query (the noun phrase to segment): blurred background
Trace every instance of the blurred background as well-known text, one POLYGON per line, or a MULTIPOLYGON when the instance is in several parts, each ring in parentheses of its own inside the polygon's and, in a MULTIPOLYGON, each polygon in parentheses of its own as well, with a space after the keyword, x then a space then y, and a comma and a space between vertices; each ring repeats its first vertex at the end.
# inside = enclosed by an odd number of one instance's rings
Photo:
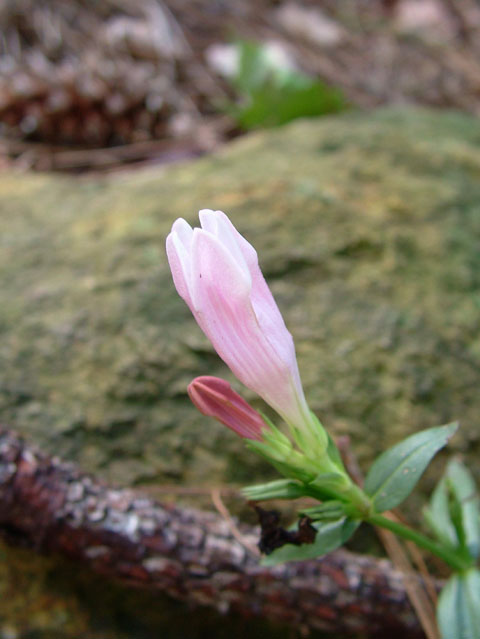
MULTIPOLYGON (((190 406, 184 389, 196 374, 229 376, 174 292, 162 247, 173 220, 204 206, 224 208, 261 254, 262 267, 296 340, 302 378, 311 404, 335 435, 350 435, 363 465, 379 450, 415 430, 459 418, 463 419, 455 450, 479 461, 478 392, 480 381, 480 301, 479 222, 480 2, 469 0, 0 0, 0 209, 2 216, 0 267, 0 418, 47 452, 75 462, 112 483, 139 487, 158 497, 211 509, 211 483, 234 488, 272 475, 223 427, 209 423, 190 406), (317 119, 284 129, 283 125, 304 117, 317 119), (200 494, 187 495, 193 485, 200 494)), ((185 605, 155 594, 133 593, 60 558, 41 556, 0 543, 0 639, 128 639, 228 637, 301 637, 301 629, 282 629, 185 605)), ((373 537, 358 535, 355 550, 383 552, 373 537)), ((253 521, 241 499, 234 497, 227 506, 253 521)), ((437 463, 423 490, 428 493, 442 469, 437 463)), ((260 401, 243 388, 246 398, 263 411, 260 401)), ((420 520, 420 497, 409 511, 420 520)))
POLYGON ((128 162, 170 162, 211 151, 247 129, 278 125, 297 117, 391 104, 413 104, 478 113, 480 97, 480 8, 476 0, 302 0, 242 0, 234 3, 226 0, 47 0, 3 0, 0 6, 0 155, 3 164, 70 171, 111 168, 128 162))

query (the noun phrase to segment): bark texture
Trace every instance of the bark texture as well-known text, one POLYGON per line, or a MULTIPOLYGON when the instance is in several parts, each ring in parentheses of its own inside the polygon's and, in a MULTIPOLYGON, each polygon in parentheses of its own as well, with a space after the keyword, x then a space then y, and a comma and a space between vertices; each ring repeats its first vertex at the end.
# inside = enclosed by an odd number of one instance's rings
MULTIPOLYGON (((178 599, 214 607, 223 613, 233 610, 246 615, 259 615, 274 621, 308 629, 319 629, 352 635, 367 633, 369 637, 380 636, 400 637, 407 633, 410 638, 423 636, 406 596, 402 575, 393 569, 388 561, 337 551, 319 560, 265 568, 233 537, 226 522, 215 513, 164 505, 130 490, 109 488, 81 472, 73 465, 45 455, 32 448, 10 430, 0 429, 0 532, 8 540, 32 547, 38 551, 60 553, 88 565, 92 571, 120 580, 133 586, 161 590, 178 599)), ((241 526, 241 532, 251 544, 257 543, 258 531, 252 527, 241 526)))

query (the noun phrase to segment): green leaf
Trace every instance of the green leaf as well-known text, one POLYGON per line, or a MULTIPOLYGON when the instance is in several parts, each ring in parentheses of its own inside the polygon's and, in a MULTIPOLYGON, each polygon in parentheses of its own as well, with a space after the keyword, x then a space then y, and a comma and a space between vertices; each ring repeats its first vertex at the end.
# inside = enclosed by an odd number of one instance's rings
POLYGON ((252 92, 247 103, 233 112, 237 122, 243 129, 252 129, 260 127, 273 127, 285 124, 297 118, 318 116, 338 112, 345 108, 345 103, 339 91, 331 88, 318 80, 312 81, 302 87, 296 86, 296 83, 279 85, 271 81, 252 92))
POLYGON ((444 446, 457 429, 458 423, 453 423, 448 425, 431 428, 412 435, 379 456, 375 461, 370 469, 365 482, 364 491, 371 496, 376 512, 382 512, 398 506, 410 493, 423 473, 426 467, 435 454, 444 446))
POLYGON ((275 68, 270 61, 266 53, 265 47, 257 43, 249 41, 241 41, 236 44, 239 55, 239 66, 236 74, 232 81, 236 89, 242 93, 248 94, 264 84, 269 77, 275 72, 275 68))
POLYGON ((320 80, 286 66, 273 57, 267 46, 253 42, 241 41, 236 44, 239 57, 239 65, 235 76, 230 80, 240 99, 238 103, 228 103, 224 107, 236 120, 238 125, 245 129, 278 126, 300 117, 309 117, 338 112, 346 108, 346 102, 340 90, 327 85, 320 80))
POLYGON ((479 501, 474 480, 467 468, 462 463, 457 460, 453 460, 448 464, 447 471, 447 481, 455 500, 458 514, 457 525, 457 530, 463 546, 465 546, 472 558, 477 559, 480 553, 480 514, 479 501))
POLYGON ((442 639, 480 639, 480 571, 471 568, 467 573, 453 575, 448 581, 439 597, 437 611, 437 619, 442 639))
POLYGON ((448 487, 446 478, 442 478, 435 489, 430 500, 430 505, 424 511, 424 516, 427 523, 437 538, 445 545, 454 548, 458 548, 459 544, 457 533, 450 514, 449 497, 448 487))
POLYGON ((319 557, 343 545, 353 534, 360 522, 343 517, 335 522, 324 524, 313 524, 318 530, 315 540, 313 544, 303 544, 299 546, 291 544, 287 544, 277 549, 270 554, 262 558, 261 565, 272 566, 290 561, 300 561, 319 557))
POLYGON ((255 485, 243 488, 242 492, 248 499, 256 501, 275 499, 296 499, 307 494, 302 484, 293 480, 283 479, 274 481, 263 484, 255 485))

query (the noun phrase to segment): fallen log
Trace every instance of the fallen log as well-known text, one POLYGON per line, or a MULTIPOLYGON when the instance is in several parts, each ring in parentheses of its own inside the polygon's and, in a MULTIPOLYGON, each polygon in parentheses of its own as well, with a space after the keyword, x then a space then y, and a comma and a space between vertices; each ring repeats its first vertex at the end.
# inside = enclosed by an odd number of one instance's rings
MULTIPOLYGON (((311 630, 315 629, 357 635, 400 637, 407 633, 410 638, 419 638, 423 635, 406 595, 403 576, 389 562, 340 550, 318 560, 265 568, 232 534, 226 521, 215 513, 163 504, 132 490, 111 488, 81 472, 73 465, 45 455, 33 448, 12 431, 0 428, 0 533, 7 541, 28 546, 40 552, 59 553, 81 562, 95 572, 133 586, 159 590, 186 602, 210 606, 223 613, 231 610, 249 616, 257 615, 276 622, 311 630)), ((258 541, 258 530, 241 524, 239 528, 249 546, 258 541)))

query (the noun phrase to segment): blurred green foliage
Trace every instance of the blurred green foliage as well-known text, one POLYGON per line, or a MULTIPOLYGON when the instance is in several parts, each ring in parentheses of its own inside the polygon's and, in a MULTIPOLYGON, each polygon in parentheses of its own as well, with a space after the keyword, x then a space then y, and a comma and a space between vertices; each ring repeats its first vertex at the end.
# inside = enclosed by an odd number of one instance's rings
POLYGON ((237 103, 228 103, 227 110, 242 129, 248 129, 280 126, 297 118, 319 116, 344 110, 347 106, 346 101, 341 91, 286 65, 281 65, 273 56, 268 46, 248 41, 241 41, 236 44, 238 51, 238 68, 230 80, 241 100, 237 103))

